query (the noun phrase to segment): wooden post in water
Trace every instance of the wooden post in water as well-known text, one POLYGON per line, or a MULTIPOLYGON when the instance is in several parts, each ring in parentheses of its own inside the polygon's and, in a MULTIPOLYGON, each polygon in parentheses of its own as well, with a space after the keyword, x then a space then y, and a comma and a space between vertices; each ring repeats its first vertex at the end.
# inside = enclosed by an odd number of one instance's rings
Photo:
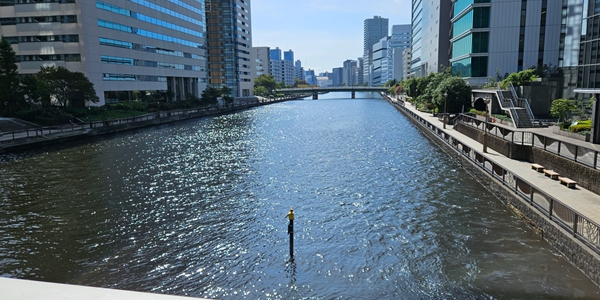
POLYGON ((290 259, 294 260, 292 259, 294 258, 293 249, 293 244, 294 220, 294 213, 293 208, 290 208, 290 210, 286 216, 289 220, 288 228, 289 242, 290 259))

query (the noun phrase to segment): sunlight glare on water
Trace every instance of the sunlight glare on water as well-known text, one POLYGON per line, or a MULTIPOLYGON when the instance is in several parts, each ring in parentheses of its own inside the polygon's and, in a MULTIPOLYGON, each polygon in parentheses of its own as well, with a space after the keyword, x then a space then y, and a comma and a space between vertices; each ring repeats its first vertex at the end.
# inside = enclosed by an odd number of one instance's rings
POLYGON ((349 94, 334 93, 319 100, 290 101, 237 112, 124 133, 91 142, 0 157, 0 276, 219 299, 488 299, 598 298, 598 288, 515 216, 386 102, 370 94, 361 99, 349 99, 349 94), (296 212, 294 262, 289 261, 286 213, 292 206, 296 212))

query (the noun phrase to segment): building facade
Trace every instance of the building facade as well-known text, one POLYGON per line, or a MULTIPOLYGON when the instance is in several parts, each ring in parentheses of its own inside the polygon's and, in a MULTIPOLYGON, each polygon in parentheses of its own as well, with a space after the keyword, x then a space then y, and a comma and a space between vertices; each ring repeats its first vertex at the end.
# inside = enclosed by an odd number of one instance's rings
POLYGON ((253 95, 253 76, 251 66, 251 51, 252 47, 251 30, 251 13, 250 0, 204 0, 206 7, 206 27, 209 86, 217 88, 224 86, 231 88, 233 97, 246 97, 253 95))
POLYGON ((403 58, 403 51, 410 48, 412 39, 411 30, 412 26, 409 24, 403 24, 401 25, 392 25, 391 35, 388 41, 388 67, 386 71, 387 76, 384 82, 394 79, 400 81, 409 73, 404 71, 405 65, 403 58))
POLYGON ((371 73, 373 69, 373 45, 380 41, 383 37, 384 38, 388 36, 389 28, 389 21, 387 18, 383 18, 379 16, 374 16, 373 18, 364 20, 363 45, 363 65, 362 69, 363 73, 363 82, 369 85, 373 84, 372 83, 372 79, 371 73))
MULTIPOLYGON (((419 77, 427 76, 430 73, 440 72, 444 67, 449 67, 450 47, 450 20, 453 1, 433 0, 434 1, 420 0, 412 0, 412 41, 411 45, 412 51, 411 72, 410 76, 419 77)), ((480 0, 465 0, 477 2, 480 0)))
POLYGON ((254 79, 262 75, 269 75, 270 51, 270 47, 252 47, 251 53, 252 53, 251 57, 252 63, 252 70, 254 79))
POLYGON ((205 37, 206 30, 205 7, 203 1, 181 0, 172 4, 158 3, 151 1, 120 1, 114 0, 92 1, 59 0, 53 1, 43 1, 43 5, 37 1, 4 1, 0 7, 0 34, 7 38, 17 54, 20 74, 32 74, 38 72, 42 66, 61 66, 73 71, 82 72, 93 83, 100 101, 99 103, 81 103, 81 105, 101 105, 137 99, 163 99, 168 102, 183 99, 190 94, 198 97, 207 84, 205 37))
POLYGON ((459 0, 454 3, 452 18, 452 34, 451 41, 452 53, 450 61, 453 73, 467 78, 472 85, 480 86, 486 83, 489 76, 508 74, 539 66, 572 67, 578 64, 582 17, 583 0, 534 0, 514 2, 491 0, 459 0))
MULTIPOLYGON (((578 85, 574 92, 584 95, 584 98, 594 98, 591 114, 592 121, 592 125, 590 137, 592 143, 600 144, 600 105, 598 99, 600 99, 600 58, 598 54, 598 48, 600 44, 600 3, 595 1, 585 1, 583 7, 583 17, 581 29, 581 33, 578 71, 578 85)), ((576 11, 576 7, 569 6, 567 9, 576 11)))
POLYGON ((358 84, 358 72, 357 61, 355 60, 347 60, 343 62, 342 84, 346 86, 353 86, 358 84))
POLYGON ((387 78, 388 60, 388 38, 384 36, 379 42, 375 43, 372 47, 373 51, 372 58, 372 69, 370 77, 371 77, 371 86, 379 86, 385 83, 387 78))

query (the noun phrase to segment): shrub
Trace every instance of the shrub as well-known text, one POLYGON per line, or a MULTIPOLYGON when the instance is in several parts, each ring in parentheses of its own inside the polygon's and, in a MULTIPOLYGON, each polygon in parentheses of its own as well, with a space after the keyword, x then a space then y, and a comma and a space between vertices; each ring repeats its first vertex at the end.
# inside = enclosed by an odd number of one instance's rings
POLYGON ((584 120, 582 121, 578 121, 569 126, 568 129, 571 132, 577 133, 581 133, 583 131, 590 131, 591 129, 591 120, 584 120))

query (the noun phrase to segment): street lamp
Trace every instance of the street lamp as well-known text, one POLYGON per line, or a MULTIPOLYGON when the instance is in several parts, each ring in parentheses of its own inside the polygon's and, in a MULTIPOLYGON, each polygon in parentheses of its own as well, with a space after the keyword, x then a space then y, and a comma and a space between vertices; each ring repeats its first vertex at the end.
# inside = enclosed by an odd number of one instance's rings
POLYGON ((488 95, 484 99, 484 101, 486 105, 485 124, 483 136, 483 152, 486 153, 487 153, 488 140, 487 128, 488 130, 488 107, 491 101, 491 100, 488 95))
POLYGON ((446 129, 446 126, 448 121, 447 110, 447 97, 448 95, 447 90, 444 94, 444 109, 443 124, 443 128, 446 129))

